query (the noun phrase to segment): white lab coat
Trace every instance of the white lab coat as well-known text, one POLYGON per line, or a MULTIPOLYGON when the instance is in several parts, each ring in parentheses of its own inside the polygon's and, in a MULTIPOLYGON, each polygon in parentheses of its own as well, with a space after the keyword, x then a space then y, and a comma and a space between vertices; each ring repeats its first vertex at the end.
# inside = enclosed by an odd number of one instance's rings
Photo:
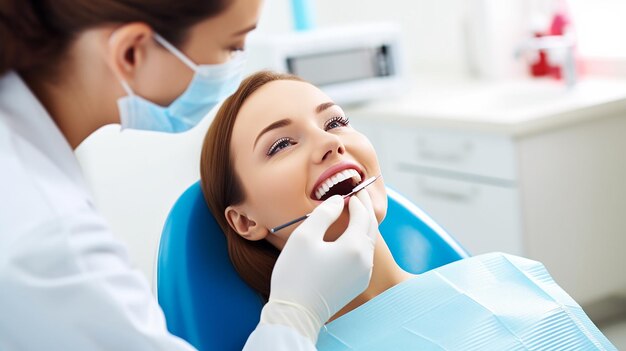
MULTIPOLYGON (((106 223, 95 209, 72 149, 43 107, 16 73, 10 72, 0 78, 0 350, 194 350, 188 343, 168 333, 162 311, 151 294, 147 281, 138 270, 133 269, 126 250, 112 235, 106 223)), ((314 350, 312 343, 293 329, 271 325, 261 325, 249 338, 245 350, 314 350)))

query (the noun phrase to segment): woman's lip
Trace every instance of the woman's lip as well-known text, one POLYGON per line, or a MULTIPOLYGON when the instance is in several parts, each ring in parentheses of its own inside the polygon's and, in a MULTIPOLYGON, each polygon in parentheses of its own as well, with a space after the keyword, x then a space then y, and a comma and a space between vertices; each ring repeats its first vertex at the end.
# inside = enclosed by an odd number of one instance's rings
POLYGON ((366 178, 362 170, 357 164, 349 162, 343 162, 332 166, 322 173, 314 185, 310 192, 310 197, 316 201, 320 201, 315 197, 315 192, 323 182, 327 180, 331 176, 341 171, 348 169, 353 169, 357 171, 361 177, 362 180, 366 178))

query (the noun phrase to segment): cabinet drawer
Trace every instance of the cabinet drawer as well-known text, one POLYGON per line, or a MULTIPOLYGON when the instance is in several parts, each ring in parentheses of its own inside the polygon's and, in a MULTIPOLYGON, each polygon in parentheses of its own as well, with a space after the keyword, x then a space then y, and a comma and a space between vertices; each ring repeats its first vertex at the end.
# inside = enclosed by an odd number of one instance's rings
POLYGON ((404 129, 398 126, 390 126, 381 131, 380 139, 384 141, 384 157, 389 163, 401 168, 414 166, 446 170, 508 180, 513 180, 517 179, 515 159, 515 150, 513 141, 508 137, 443 130, 418 128, 410 129, 404 129))
POLYGON ((385 179, 387 185, 393 187, 420 207, 455 238, 473 255, 489 252, 498 251, 520 255, 524 254, 522 235, 521 213, 519 205, 519 197, 517 188, 502 187, 415 174, 395 172, 385 179))

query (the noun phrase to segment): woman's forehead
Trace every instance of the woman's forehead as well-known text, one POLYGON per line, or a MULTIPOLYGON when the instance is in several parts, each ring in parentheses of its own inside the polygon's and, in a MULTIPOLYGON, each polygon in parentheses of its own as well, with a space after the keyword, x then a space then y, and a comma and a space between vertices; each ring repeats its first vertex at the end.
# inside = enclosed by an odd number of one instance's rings
POLYGON ((318 88, 306 82, 291 80, 278 80, 267 83, 249 96, 242 106, 238 114, 234 129, 234 134, 238 130, 247 131, 250 133, 257 133, 270 124, 282 119, 292 119, 305 118, 311 116, 315 116, 315 109, 321 103, 331 101, 331 99, 318 88))

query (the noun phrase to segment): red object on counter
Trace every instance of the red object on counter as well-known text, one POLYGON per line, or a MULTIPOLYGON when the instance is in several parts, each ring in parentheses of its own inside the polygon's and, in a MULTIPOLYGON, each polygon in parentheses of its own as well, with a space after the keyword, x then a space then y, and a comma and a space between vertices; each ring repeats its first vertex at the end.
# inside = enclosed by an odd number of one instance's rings
MULTIPOLYGON (((561 9, 561 11, 557 12, 553 17, 550 29, 550 35, 564 35, 568 26, 570 25, 569 19, 565 13, 565 9, 561 9)), ((550 76, 551 76, 557 79, 561 79, 562 77, 561 66, 550 66, 550 76)))
MULTIPOLYGON (((530 74, 535 77, 550 76, 560 80, 562 77, 561 67, 557 65, 551 65, 548 52, 545 50, 539 50, 538 55, 538 60, 530 64, 530 74)), ((549 30, 544 33, 535 33, 535 37, 540 37, 548 35, 552 36, 559 35, 564 35, 571 24, 571 22, 569 18, 565 1, 561 0, 558 5, 551 22, 549 30)))
MULTIPOLYGON (((549 63, 548 58, 548 53, 544 50, 538 50, 538 61, 531 63, 530 68, 530 74, 535 77, 541 77, 546 76, 550 74, 552 68, 549 63)), ((540 33, 535 33, 535 37, 540 37, 545 36, 540 33)))

